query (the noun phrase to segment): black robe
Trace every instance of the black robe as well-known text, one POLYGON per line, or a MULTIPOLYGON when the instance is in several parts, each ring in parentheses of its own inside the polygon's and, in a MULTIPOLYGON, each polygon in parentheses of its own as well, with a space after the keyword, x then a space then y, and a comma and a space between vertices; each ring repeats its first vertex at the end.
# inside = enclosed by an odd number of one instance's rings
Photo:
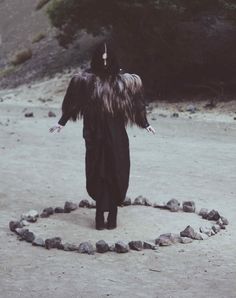
POLYGON ((84 72, 73 77, 68 88, 62 104, 62 116, 58 123, 64 126, 69 119, 76 121, 77 118, 83 117, 83 136, 85 140, 86 150, 86 186, 88 194, 96 201, 97 207, 104 211, 108 211, 111 201, 117 205, 121 205, 125 198, 129 183, 130 165, 129 142, 126 130, 126 126, 128 122, 137 124, 140 127, 145 128, 149 126, 146 116, 146 111, 143 96, 142 87, 135 84, 142 81, 137 75, 121 74, 111 80, 111 90, 112 96, 108 97, 104 93, 100 92, 103 88, 103 83, 100 78, 89 72, 84 72), (130 87, 126 80, 130 79, 132 81, 130 87), (98 79, 101 84, 98 88, 96 84, 98 79), (117 104, 113 104, 112 101, 117 101, 117 104), (103 94, 100 99, 98 94, 103 94), (135 82, 133 78, 140 80, 135 82), (122 101, 122 107, 118 104, 122 101), (108 102, 104 101, 105 96, 108 102))

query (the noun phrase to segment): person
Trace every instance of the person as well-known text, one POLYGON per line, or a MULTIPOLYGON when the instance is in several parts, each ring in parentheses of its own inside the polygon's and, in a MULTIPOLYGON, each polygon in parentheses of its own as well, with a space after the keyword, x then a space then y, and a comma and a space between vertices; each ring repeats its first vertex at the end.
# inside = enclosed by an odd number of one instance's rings
POLYGON ((62 103, 62 115, 57 124, 50 128, 50 132, 60 132, 69 120, 75 121, 83 117, 83 138, 85 139, 86 153, 85 159, 86 167, 86 188, 88 193, 96 202, 95 226, 97 230, 108 229, 113 229, 117 227, 117 216, 118 206, 121 206, 126 196, 129 182, 130 166, 129 143, 126 128, 128 124, 135 124, 140 127, 145 129, 149 132, 155 133, 154 129, 149 123, 146 116, 146 110, 143 98, 143 89, 142 82, 139 76, 135 74, 125 73, 121 71, 117 58, 112 48, 105 43, 97 47, 92 56, 90 69, 81 72, 73 76, 68 87, 62 103), (105 223, 104 212, 108 212, 107 223, 105 223))

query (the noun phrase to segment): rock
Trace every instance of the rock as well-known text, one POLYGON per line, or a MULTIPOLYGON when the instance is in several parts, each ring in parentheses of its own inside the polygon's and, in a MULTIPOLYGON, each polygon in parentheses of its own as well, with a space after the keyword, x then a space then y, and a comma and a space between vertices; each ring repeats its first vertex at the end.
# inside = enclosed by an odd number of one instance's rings
POLYGON ((168 201, 166 205, 167 209, 168 209, 172 212, 176 212, 179 211, 180 207, 180 205, 179 201, 175 199, 172 199, 168 201))
POLYGON ((224 225, 228 225, 229 223, 229 222, 225 217, 221 216, 219 220, 217 221, 219 221, 224 225))
POLYGON ((89 208, 92 209, 96 208, 96 203, 92 201, 89 205, 89 208))
POLYGON ((79 204, 79 207, 84 208, 89 208, 90 206, 90 205, 89 201, 85 199, 86 200, 81 200, 79 204))
POLYGON ((29 242, 33 242, 35 238, 35 235, 27 229, 21 234, 21 236, 25 241, 29 242))
POLYGON ((54 112, 50 111, 48 113, 48 117, 56 117, 56 114, 54 112))
POLYGON ((208 211, 209 210, 205 208, 201 208, 198 214, 200 215, 198 216, 202 216, 202 218, 206 219, 207 217, 208 211))
POLYGON ((181 237, 179 235, 171 233, 165 233, 167 234, 163 234, 158 237, 155 241, 156 244, 160 246, 168 246, 172 244, 179 243, 181 242, 181 237))
POLYGON ((33 246, 39 246, 44 247, 45 245, 45 241, 41 238, 35 238, 32 243, 33 246))
POLYGON ((56 207, 54 210, 55 213, 64 213, 64 208, 60 207, 56 207))
POLYGON ((219 218, 217 221, 217 223, 221 229, 225 229, 225 226, 223 222, 222 218, 219 218))
POLYGON ((17 228, 22 228, 23 226, 21 222, 19 221, 10 221, 9 223, 9 227, 12 232, 15 232, 17 228))
POLYGON ((96 249, 98 253, 104 253, 108 251, 109 251, 109 247, 107 243, 103 240, 98 240, 100 241, 96 242, 96 249))
POLYGON ((49 208, 44 208, 42 213, 40 215, 41 218, 45 218, 49 217, 49 216, 54 214, 54 209, 51 207, 47 207, 49 208))
POLYGON ((186 212, 194 213, 196 209, 195 202, 193 201, 185 201, 185 203, 184 201, 182 205, 183 207, 183 211, 186 212))
POLYGON ((154 203, 153 206, 154 208, 165 209, 170 209, 165 205, 167 204, 154 203))
POLYGON ((175 112, 170 116, 173 118, 178 118, 179 116, 180 115, 176 112, 175 112))
POLYGON ((190 112, 191 113, 196 113, 197 109, 195 105, 190 104, 190 105, 187 106, 186 111, 190 112))
POLYGON ((186 237, 196 240, 202 240, 198 238, 202 238, 199 235, 199 233, 195 232, 193 228, 189 225, 184 229, 186 230, 181 231, 180 234, 181 237, 186 237))
POLYGON ((24 228, 16 228, 15 231, 20 237, 22 237, 24 233, 24 232, 28 230, 29 231, 28 229, 24 228))
POLYGON ((129 246, 122 241, 117 241, 115 244, 115 251, 118 253, 127 253, 129 250, 129 246))
POLYGON ((142 205, 147 206, 152 206, 152 204, 149 199, 148 199, 144 197, 142 200, 142 205))
POLYGON ((110 245, 109 246, 109 251, 114 252, 115 250, 115 246, 116 245, 112 244, 110 245))
POLYGON ((143 245, 142 241, 131 241, 127 244, 129 244, 129 248, 133 250, 140 251, 143 249, 143 245))
POLYGON ((123 206, 130 206, 132 203, 131 198, 127 197, 126 197, 123 203, 123 206))
POLYGON ((215 210, 211 210, 207 215, 207 218, 205 219, 210 220, 215 220, 215 221, 219 220, 220 216, 219 212, 215 210))
POLYGON ((68 243, 64 243, 66 244, 63 244, 63 250, 66 251, 78 251, 79 250, 79 246, 75 244, 68 243))
POLYGON ((50 249, 55 248, 61 249, 62 247, 62 242, 61 244, 62 239, 59 237, 55 237, 53 238, 49 238, 45 240, 45 245, 46 249, 50 249))
POLYGON ((137 199, 136 197, 133 203, 133 205, 143 205, 143 197, 142 196, 138 196, 137 199))
POLYGON ((186 237, 180 237, 180 243, 184 244, 188 244, 193 242, 194 241, 190 238, 186 237))
POLYGON ((201 233, 205 234, 209 237, 213 236, 214 234, 215 236, 215 233, 213 229, 208 227, 200 227, 199 229, 201 233))
POLYGON ((24 116, 27 117, 34 117, 34 116, 33 112, 27 112, 27 114, 26 112, 24 116))
POLYGON ((28 226, 31 224, 29 222, 25 220, 21 220, 20 222, 23 227, 28 226))
POLYGON ((39 216, 39 213, 35 210, 31 210, 21 215, 21 220, 25 220, 29 222, 33 222, 32 223, 36 222, 39 216))
POLYGON ((80 244, 79 247, 78 252, 81 253, 85 253, 91 255, 89 254, 94 254, 95 250, 93 246, 90 242, 84 242, 80 244))
POLYGON ((219 231, 220 233, 221 227, 219 225, 214 225, 213 224, 212 229, 215 233, 216 235, 219 231))
POLYGON ((157 250, 158 248, 155 244, 147 241, 144 241, 143 243, 143 247, 144 249, 148 249, 157 250))
POLYGON ((196 233, 195 238, 195 240, 207 240, 209 238, 206 234, 202 233, 196 233))
POLYGON ((78 206, 77 204, 70 201, 66 201, 64 207, 64 212, 66 213, 70 213, 70 212, 75 210, 79 207, 78 206))

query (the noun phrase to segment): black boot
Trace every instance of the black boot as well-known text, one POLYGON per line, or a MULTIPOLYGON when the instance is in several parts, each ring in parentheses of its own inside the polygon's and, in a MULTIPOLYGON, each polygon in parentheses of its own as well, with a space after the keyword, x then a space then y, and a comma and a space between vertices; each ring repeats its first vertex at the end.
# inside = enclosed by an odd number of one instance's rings
POLYGON ((96 214, 95 219, 96 228, 97 230, 101 230, 105 229, 104 213, 104 212, 96 210, 96 214))
POLYGON ((117 213, 118 209, 116 205, 115 206, 111 206, 113 207, 109 210, 109 212, 107 220, 107 229, 112 230, 110 229, 115 229, 117 226, 117 213))

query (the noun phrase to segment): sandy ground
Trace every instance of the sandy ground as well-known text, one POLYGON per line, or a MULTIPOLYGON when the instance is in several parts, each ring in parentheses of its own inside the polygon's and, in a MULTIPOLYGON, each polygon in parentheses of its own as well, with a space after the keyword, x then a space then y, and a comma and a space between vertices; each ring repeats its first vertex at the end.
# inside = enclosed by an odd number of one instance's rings
MULTIPOLYGON (((128 129, 131 154, 131 174, 128 194, 132 199, 141 194, 153 201, 161 203, 173 198, 181 201, 194 199, 198 210, 202 207, 218 209, 230 222, 227 230, 204 241, 199 241, 186 245, 177 245, 152 251, 132 252, 122 255, 111 252, 103 255, 97 254, 91 256, 33 247, 27 243, 18 241, 15 235, 8 230, 8 222, 13 219, 18 219, 22 213, 30 209, 41 211, 44 207, 63 206, 66 200, 77 202, 84 198, 89 198, 85 190, 84 160, 85 150, 82 135, 82 123, 69 122, 60 134, 49 134, 48 129, 60 118, 60 105, 68 80, 66 76, 39 83, 30 87, 24 86, 18 89, 0 91, 0 163, 1 167, 0 182, 0 297, 4 298, 33 297, 81 298, 86 297, 133 297, 178 298, 193 297, 236 298, 236 292, 236 201, 236 138, 235 103, 220 105, 212 111, 203 110, 203 104, 197 104, 199 110, 195 115, 179 111, 190 103, 174 104, 160 104, 149 116, 150 121, 157 131, 155 137, 137 128, 128 129), (57 118, 48 118, 49 109, 57 113, 57 118), (24 118, 25 111, 34 113, 34 118, 24 118), (180 114, 177 119, 170 116, 176 111, 180 114)), ((118 229, 111 231, 95 231, 94 226, 94 210, 81 209, 72 214, 56 215, 48 219, 40 219, 38 223, 32 226, 32 230, 40 236, 61 236, 63 240, 78 243, 89 240, 94 243, 101 238, 113 244, 116 240, 152 240, 158 237, 161 233, 182 231, 189 223, 195 228, 207 224, 195 214, 173 213, 148 207, 128 207, 119 209, 118 229)))

